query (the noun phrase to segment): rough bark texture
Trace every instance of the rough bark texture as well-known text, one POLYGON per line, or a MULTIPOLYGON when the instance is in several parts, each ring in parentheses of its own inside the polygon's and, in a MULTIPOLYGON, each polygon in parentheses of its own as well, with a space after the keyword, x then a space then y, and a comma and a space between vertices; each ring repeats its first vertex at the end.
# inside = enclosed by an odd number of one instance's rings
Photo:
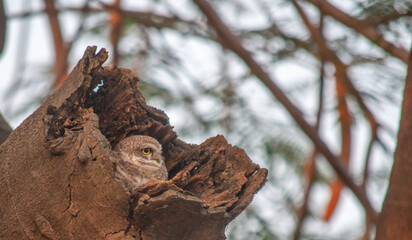
POLYGON ((396 239, 403 240, 407 240, 411 239, 412 233, 412 191, 411 189, 412 183, 412 110, 412 51, 410 53, 408 65, 408 73, 406 78, 402 108, 402 112, 399 129, 396 149, 394 159, 394 163, 391 174, 388 190, 385 198, 377 227, 376 240, 396 239))
POLYGON ((200 145, 189 145, 178 139, 164 112, 146 105, 137 85, 138 80, 128 69, 101 67, 109 54, 103 49, 95 55, 96 47, 89 47, 82 58, 62 86, 46 100, 44 104, 14 130, 0 148, 0 239, 225 239, 224 231, 227 224, 249 205, 254 195, 266 181, 267 171, 252 163, 244 151, 227 143, 223 136, 212 137, 200 145), (170 180, 166 182, 152 181, 131 193, 126 192, 119 182, 114 178, 114 170, 118 157, 111 148, 125 137, 134 134, 145 134, 156 138, 162 145, 170 180))

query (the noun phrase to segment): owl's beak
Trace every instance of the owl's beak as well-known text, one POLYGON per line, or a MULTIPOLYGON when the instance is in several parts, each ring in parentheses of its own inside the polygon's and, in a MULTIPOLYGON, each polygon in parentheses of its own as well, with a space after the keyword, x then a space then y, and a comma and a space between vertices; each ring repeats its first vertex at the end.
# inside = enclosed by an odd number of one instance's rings
POLYGON ((160 156, 157 158, 157 162, 160 164, 162 160, 160 156))

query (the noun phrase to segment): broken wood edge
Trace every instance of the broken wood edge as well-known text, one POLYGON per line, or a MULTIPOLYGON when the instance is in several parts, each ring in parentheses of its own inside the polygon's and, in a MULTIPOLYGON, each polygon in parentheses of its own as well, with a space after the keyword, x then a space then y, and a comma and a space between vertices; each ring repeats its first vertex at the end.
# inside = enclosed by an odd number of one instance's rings
POLYGON ((152 197, 146 194, 142 194, 133 210, 132 221, 135 226, 140 226, 140 234, 143 239, 225 239, 225 229, 230 219, 224 208, 220 208, 208 209, 200 198, 190 195, 185 194, 176 190, 169 189, 157 196, 152 197))
POLYGON ((108 59, 108 52, 103 47, 96 55, 95 53, 97 46, 87 47, 87 48, 84 54, 62 85, 62 86, 49 96, 40 109, 43 107, 47 107, 46 112, 47 114, 44 120, 49 127, 45 134, 46 142, 64 135, 65 123, 66 119, 62 117, 67 116, 76 117, 71 114, 78 112, 80 113, 88 94, 98 83, 100 79, 93 77, 99 75, 99 72, 103 71, 102 64, 108 59))

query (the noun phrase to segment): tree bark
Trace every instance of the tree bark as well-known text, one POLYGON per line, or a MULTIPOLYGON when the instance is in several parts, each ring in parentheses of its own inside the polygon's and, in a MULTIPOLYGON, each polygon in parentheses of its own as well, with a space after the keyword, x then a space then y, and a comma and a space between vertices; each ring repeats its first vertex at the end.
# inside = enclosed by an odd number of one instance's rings
POLYGON ((412 50, 408 62, 408 72, 405 83, 404 96, 402 107, 402 112, 393 166, 389 185, 377 226, 376 240, 393 239, 406 240, 411 239, 412 233, 412 190, 411 192, 412 181, 412 133, 412 50))
POLYGON ((268 171, 253 163, 242 149, 232 146, 220 135, 209 139, 200 145, 187 144, 178 139, 164 112, 147 105, 137 86, 138 79, 128 69, 102 67, 109 54, 103 49, 95 55, 96 47, 88 47, 83 57, 60 88, 47 99, 44 104, 14 130, 0 148, 0 239, 225 239, 224 231, 227 224, 248 206, 256 192, 264 185, 268 171), (115 166, 119 158, 112 149, 121 139, 134 134, 149 135, 157 139, 162 145, 170 181, 152 181, 129 194, 114 177, 115 166))

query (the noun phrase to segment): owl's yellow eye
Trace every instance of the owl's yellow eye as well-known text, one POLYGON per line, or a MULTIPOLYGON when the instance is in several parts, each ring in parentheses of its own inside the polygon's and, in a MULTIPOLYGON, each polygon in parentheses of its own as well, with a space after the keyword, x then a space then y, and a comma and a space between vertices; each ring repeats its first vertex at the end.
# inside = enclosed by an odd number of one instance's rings
POLYGON ((153 151, 149 148, 145 148, 141 150, 144 155, 148 155, 153 151))

